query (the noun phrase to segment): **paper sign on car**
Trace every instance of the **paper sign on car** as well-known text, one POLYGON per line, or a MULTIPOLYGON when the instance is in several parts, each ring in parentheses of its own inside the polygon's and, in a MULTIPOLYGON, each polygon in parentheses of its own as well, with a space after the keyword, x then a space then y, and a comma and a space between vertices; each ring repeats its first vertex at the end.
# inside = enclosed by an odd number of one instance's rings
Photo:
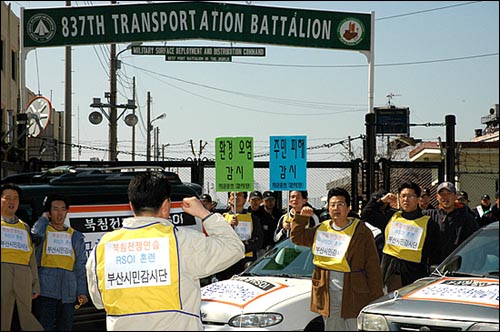
POLYGON ((250 303, 258 298, 283 288, 287 287, 286 285, 267 281, 245 278, 236 278, 238 279, 223 280, 223 281, 211 284, 203 288, 201 293, 202 301, 208 301, 225 303, 243 308, 250 303))
POLYGON ((499 279, 476 278, 472 279, 468 278, 442 278, 414 292, 408 294, 403 298, 414 300, 430 300, 461 303, 488 306, 499 308, 499 279))

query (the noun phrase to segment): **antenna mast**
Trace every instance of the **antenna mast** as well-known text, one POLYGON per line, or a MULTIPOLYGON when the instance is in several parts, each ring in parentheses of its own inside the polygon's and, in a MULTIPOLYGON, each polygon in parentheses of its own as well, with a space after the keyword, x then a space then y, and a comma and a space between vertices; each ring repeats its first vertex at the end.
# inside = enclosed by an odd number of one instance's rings
POLYGON ((398 96, 402 96, 399 94, 395 94, 391 92, 392 93, 387 94, 386 96, 388 99, 388 106, 391 106, 391 102, 392 98, 398 96))

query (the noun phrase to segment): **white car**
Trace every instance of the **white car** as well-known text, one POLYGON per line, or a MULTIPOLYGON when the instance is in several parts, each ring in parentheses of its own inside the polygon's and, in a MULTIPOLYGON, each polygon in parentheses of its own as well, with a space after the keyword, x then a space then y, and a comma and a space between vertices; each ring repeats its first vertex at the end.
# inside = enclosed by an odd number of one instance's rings
MULTIPOLYGON (((322 317, 316 313, 310 311, 311 279, 313 269, 311 248, 295 245, 288 239, 279 243, 242 273, 229 280, 220 281, 203 287, 201 294, 202 300, 201 309, 202 319, 205 330, 210 331, 222 330, 229 331, 255 330, 276 331, 324 331, 324 325, 322 317)), ((374 227, 373 231, 378 240, 383 240, 380 230, 374 227)))
POLYGON ((439 265, 429 277, 420 279, 413 283, 388 294, 376 300, 362 309, 357 319, 358 330, 365 331, 499 331, 499 221, 483 227, 468 238, 439 265))

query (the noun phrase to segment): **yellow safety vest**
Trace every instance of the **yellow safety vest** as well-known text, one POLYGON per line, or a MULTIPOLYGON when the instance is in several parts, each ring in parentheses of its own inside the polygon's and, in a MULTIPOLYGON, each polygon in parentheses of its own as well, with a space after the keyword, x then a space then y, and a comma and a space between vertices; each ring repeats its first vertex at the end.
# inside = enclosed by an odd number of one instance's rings
POLYGON ((1 222, 2 244, 1 249, 1 263, 11 263, 23 265, 29 265, 30 259, 33 252, 33 248, 30 235, 26 224, 20 220, 17 223, 13 224, 8 223, 2 219, 1 222))
MULTIPOLYGON (((251 213, 245 213, 241 214, 236 214, 238 221, 239 225, 241 223, 249 223, 250 236, 250 238, 253 231, 253 223, 251 213)), ((234 214, 228 213, 224 213, 223 215, 226 221, 229 223, 231 222, 234 214)), ((246 238, 242 238, 243 236, 237 230, 238 226, 237 226, 235 230, 239 237, 242 241, 249 240, 246 238)), ((244 255, 247 257, 253 257, 253 252, 249 252, 244 255)))
POLYGON ((314 265, 324 269, 332 270, 342 272, 350 272, 351 269, 347 260, 346 255, 349 244, 360 221, 359 219, 355 218, 351 224, 346 228, 339 231, 332 228, 330 224, 332 219, 328 220, 321 223, 316 232, 314 238, 314 242, 312 247, 312 251, 314 255, 313 262, 314 265))
POLYGON ((96 248, 96 272, 98 280, 98 286, 101 293, 104 306, 108 315, 123 315, 152 312, 181 310, 179 270, 179 261, 176 238, 173 227, 157 223, 145 227, 134 229, 126 229, 122 228, 106 234, 102 237, 96 248))
POLYGON ((385 244, 383 250, 384 253, 398 258, 403 260, 420 263, 422 258, 422 251, 427 230, 427 227, 430 216, 423 216, 414 220, 409 220, 402 217, 402 212, 398 210, 392 217, 388 223, 385 230, 385 244))
POLYGON ((41 259, 41 267, 56 268, 61 268, 66 270, 73 271, 75 259, 74 249, 72 245, 72 238, 74 231, 74 229, 70 227, 66 230, 62 231, 58 231, 49 224, 46 229, 46 234, 41 259))

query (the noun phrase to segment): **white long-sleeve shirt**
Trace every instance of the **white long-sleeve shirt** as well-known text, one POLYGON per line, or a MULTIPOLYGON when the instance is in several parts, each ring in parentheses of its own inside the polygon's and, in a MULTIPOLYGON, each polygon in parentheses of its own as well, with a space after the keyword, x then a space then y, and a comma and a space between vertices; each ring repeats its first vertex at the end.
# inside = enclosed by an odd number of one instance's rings
MULTIPOLYGON (((244 247, 242 242, 231 227, 220 214, 213 214, 204 221, 203 225, 208 236, 194 230, 181 227, 177 227, 176 234, 178 242, 180 281, 180 293, 183 313, 177 312, 166 312, 142 314, 125 316, 107 316, 107 330, 130 330, 134 331, 145 330, 181 330, 186 331, 203 330, 200 314, 201 299, 199 279, 212 275, 229 267, 244 257, 244 247)), ((86 264, 89 293, 94 305, 99 309, 104 308, 100 292, 97 286, 97 279, 95 255, 95 246, 86 264)), ((151 217, 133 217, 123 220, 123 227, 130 228, 136 228, 149 224, 153 221, 159 221, 166 225, 172 225, 168 220, 151 217)), ((133 305, 135 299, 123 299, 133 305)))

